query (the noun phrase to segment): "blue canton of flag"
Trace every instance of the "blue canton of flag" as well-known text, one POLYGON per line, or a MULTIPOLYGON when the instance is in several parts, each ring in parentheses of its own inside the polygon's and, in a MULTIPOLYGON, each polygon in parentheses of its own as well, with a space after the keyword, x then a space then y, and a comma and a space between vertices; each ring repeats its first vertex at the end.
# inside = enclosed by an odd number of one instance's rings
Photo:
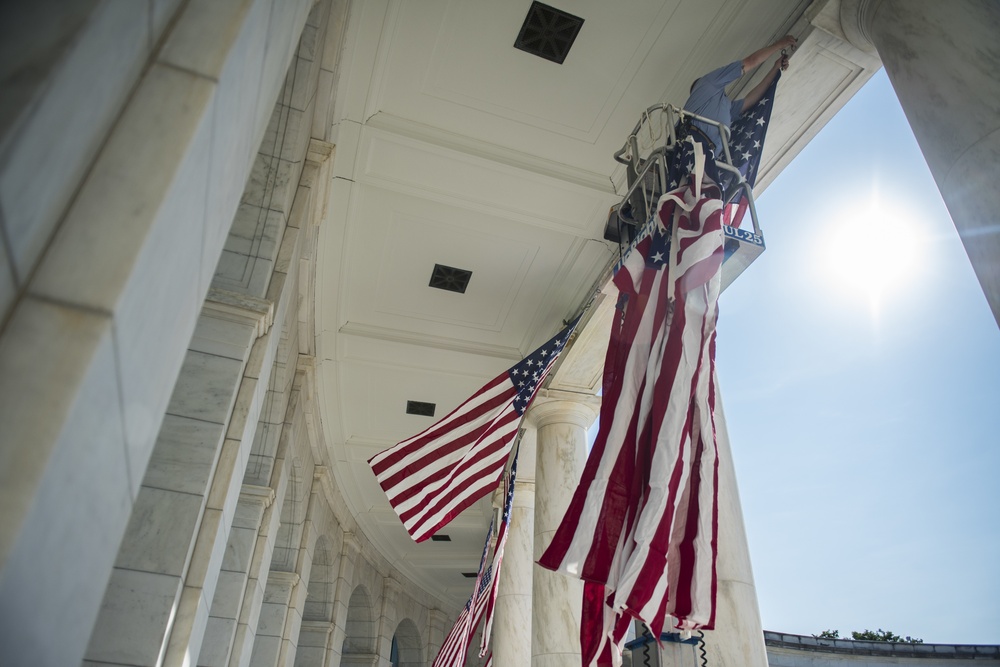
POLYGON ((755 184, 765 137, 772 111, 777 82, 780 77, 780 70, 774 80, 758 103, 741 116, 732 124, 729 147, 733 165, 739 169, 751 187, 755 184))
POLYGON ((656 270, 661 269, 665 265, 669 258, 670 246, 670 234, 661 226, 657 225, 653 233, 646 258, 646 267, 656 270))
POLYGON ((576 325, 575 321, 566 328, 508 371, 512 383, 517 389, 517 394, 514 399, 513 407, 518 415, 522 415, 536 393, 539 383, 543 381, 552 365, 563 349, 576 325))

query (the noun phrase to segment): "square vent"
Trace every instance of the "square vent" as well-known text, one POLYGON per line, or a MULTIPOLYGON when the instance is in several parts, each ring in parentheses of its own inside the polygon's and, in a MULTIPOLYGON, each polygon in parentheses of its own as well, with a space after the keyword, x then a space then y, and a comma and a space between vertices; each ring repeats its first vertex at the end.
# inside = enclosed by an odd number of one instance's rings
POLYGON ((429 284, 430 287, 460 293, 465 293, 472 275, 472 271, 447 266, 438 264, 435 264, 429 284))
POLYGON ((531 5, 514 45, 516 48, 559 64, 563 63, 585 20, 535 0, 531 5))
POLYGON ((433 417, 436 409, 436 404, 432 403, 407 400, 406 405, 406 414, 433 417))

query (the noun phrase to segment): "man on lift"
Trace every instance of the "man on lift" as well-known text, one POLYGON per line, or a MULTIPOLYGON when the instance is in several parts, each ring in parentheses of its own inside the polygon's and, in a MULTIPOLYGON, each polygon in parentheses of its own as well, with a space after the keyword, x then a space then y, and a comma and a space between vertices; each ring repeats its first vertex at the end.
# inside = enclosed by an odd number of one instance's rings
MULTIPOLYGON (((788 52, 794 49, 798 40, 789 34, 779 40, 739 60, 717 69, 695 80, 691 87, 690 96, 683 106, 686 111, 721 122, 728 128, 743 113, 756 105, 775 78, 779 69, 786 70, 788 66, 788 52), (745 73, 760 65, 777 52, 783 52, 766 76, 743 99, 732 101, 725 94, 725 87, 745 73)), ((717 126, 694 120, 683 125, 682 130, 720 155, 722 138, 717 126)))

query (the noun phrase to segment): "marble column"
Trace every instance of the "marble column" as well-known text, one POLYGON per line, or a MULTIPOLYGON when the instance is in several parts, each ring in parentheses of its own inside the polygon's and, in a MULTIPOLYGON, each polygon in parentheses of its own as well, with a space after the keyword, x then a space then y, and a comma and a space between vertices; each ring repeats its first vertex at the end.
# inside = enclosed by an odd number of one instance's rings
POLYGON ((845 34, 859 48, 877 51, 954 222, 995 317, 1000 323, 1000 227, 996 223, 996 211, 1000 209, 1000 190, 995 186, 1000 178, 1000 76, 1000 5, 992 0, 844 0, 840 11, 845 34))
POLYGON ((506 544, 492 632, 492 649, 495 665, 529 665, 531 661, 531 626, 528 620, 532 618, 532 582, 534 529, 536 434, 535 429, 526 429, 519 446, 518 465, 509 531, 506 544))
MULTIPOLYGON (((581 475, 586 458, 586 432, 598 415, 600 402, 597 397, 572 392, 541 390, 528 414, 530 424, 537 429, 536 456, 536 485, 534 519, 534 556, 536 560, 549 544, 568 506, 581 475)), ((582 601, 582 582, 535 566, 533 572, 531 666, 536 667, 575 667, 580 661, 579 624, 582 601)))
POLYGON ((717 397, 717 443, 719 459, 718 499, 719 525, 717 572, 716 630, 705 631, 705 643, 709 665, 716 667, 767 667, 767 658, 745 527, 721 397, 717 397))

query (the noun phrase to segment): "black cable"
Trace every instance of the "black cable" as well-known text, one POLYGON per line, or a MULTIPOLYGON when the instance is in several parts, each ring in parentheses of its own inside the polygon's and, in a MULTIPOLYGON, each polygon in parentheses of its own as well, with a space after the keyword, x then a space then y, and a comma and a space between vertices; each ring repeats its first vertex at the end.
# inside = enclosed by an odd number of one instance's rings
POLYGON ((704 633, 700 628, 698 631, 698 637, 699 641, 697 646, 700 653, 701 667, 708 667, 707 652, 705 648, 704 633))
POLYGON ((644 655, 643 660, 645 667, 652 667, 650 661, 651 658, 650 651, 658 649, 657 643, 653 641, 651 633, 646 629, 643 633, 643 637, 647 637, 649 641, 645 645, 643 655, 644 655))

